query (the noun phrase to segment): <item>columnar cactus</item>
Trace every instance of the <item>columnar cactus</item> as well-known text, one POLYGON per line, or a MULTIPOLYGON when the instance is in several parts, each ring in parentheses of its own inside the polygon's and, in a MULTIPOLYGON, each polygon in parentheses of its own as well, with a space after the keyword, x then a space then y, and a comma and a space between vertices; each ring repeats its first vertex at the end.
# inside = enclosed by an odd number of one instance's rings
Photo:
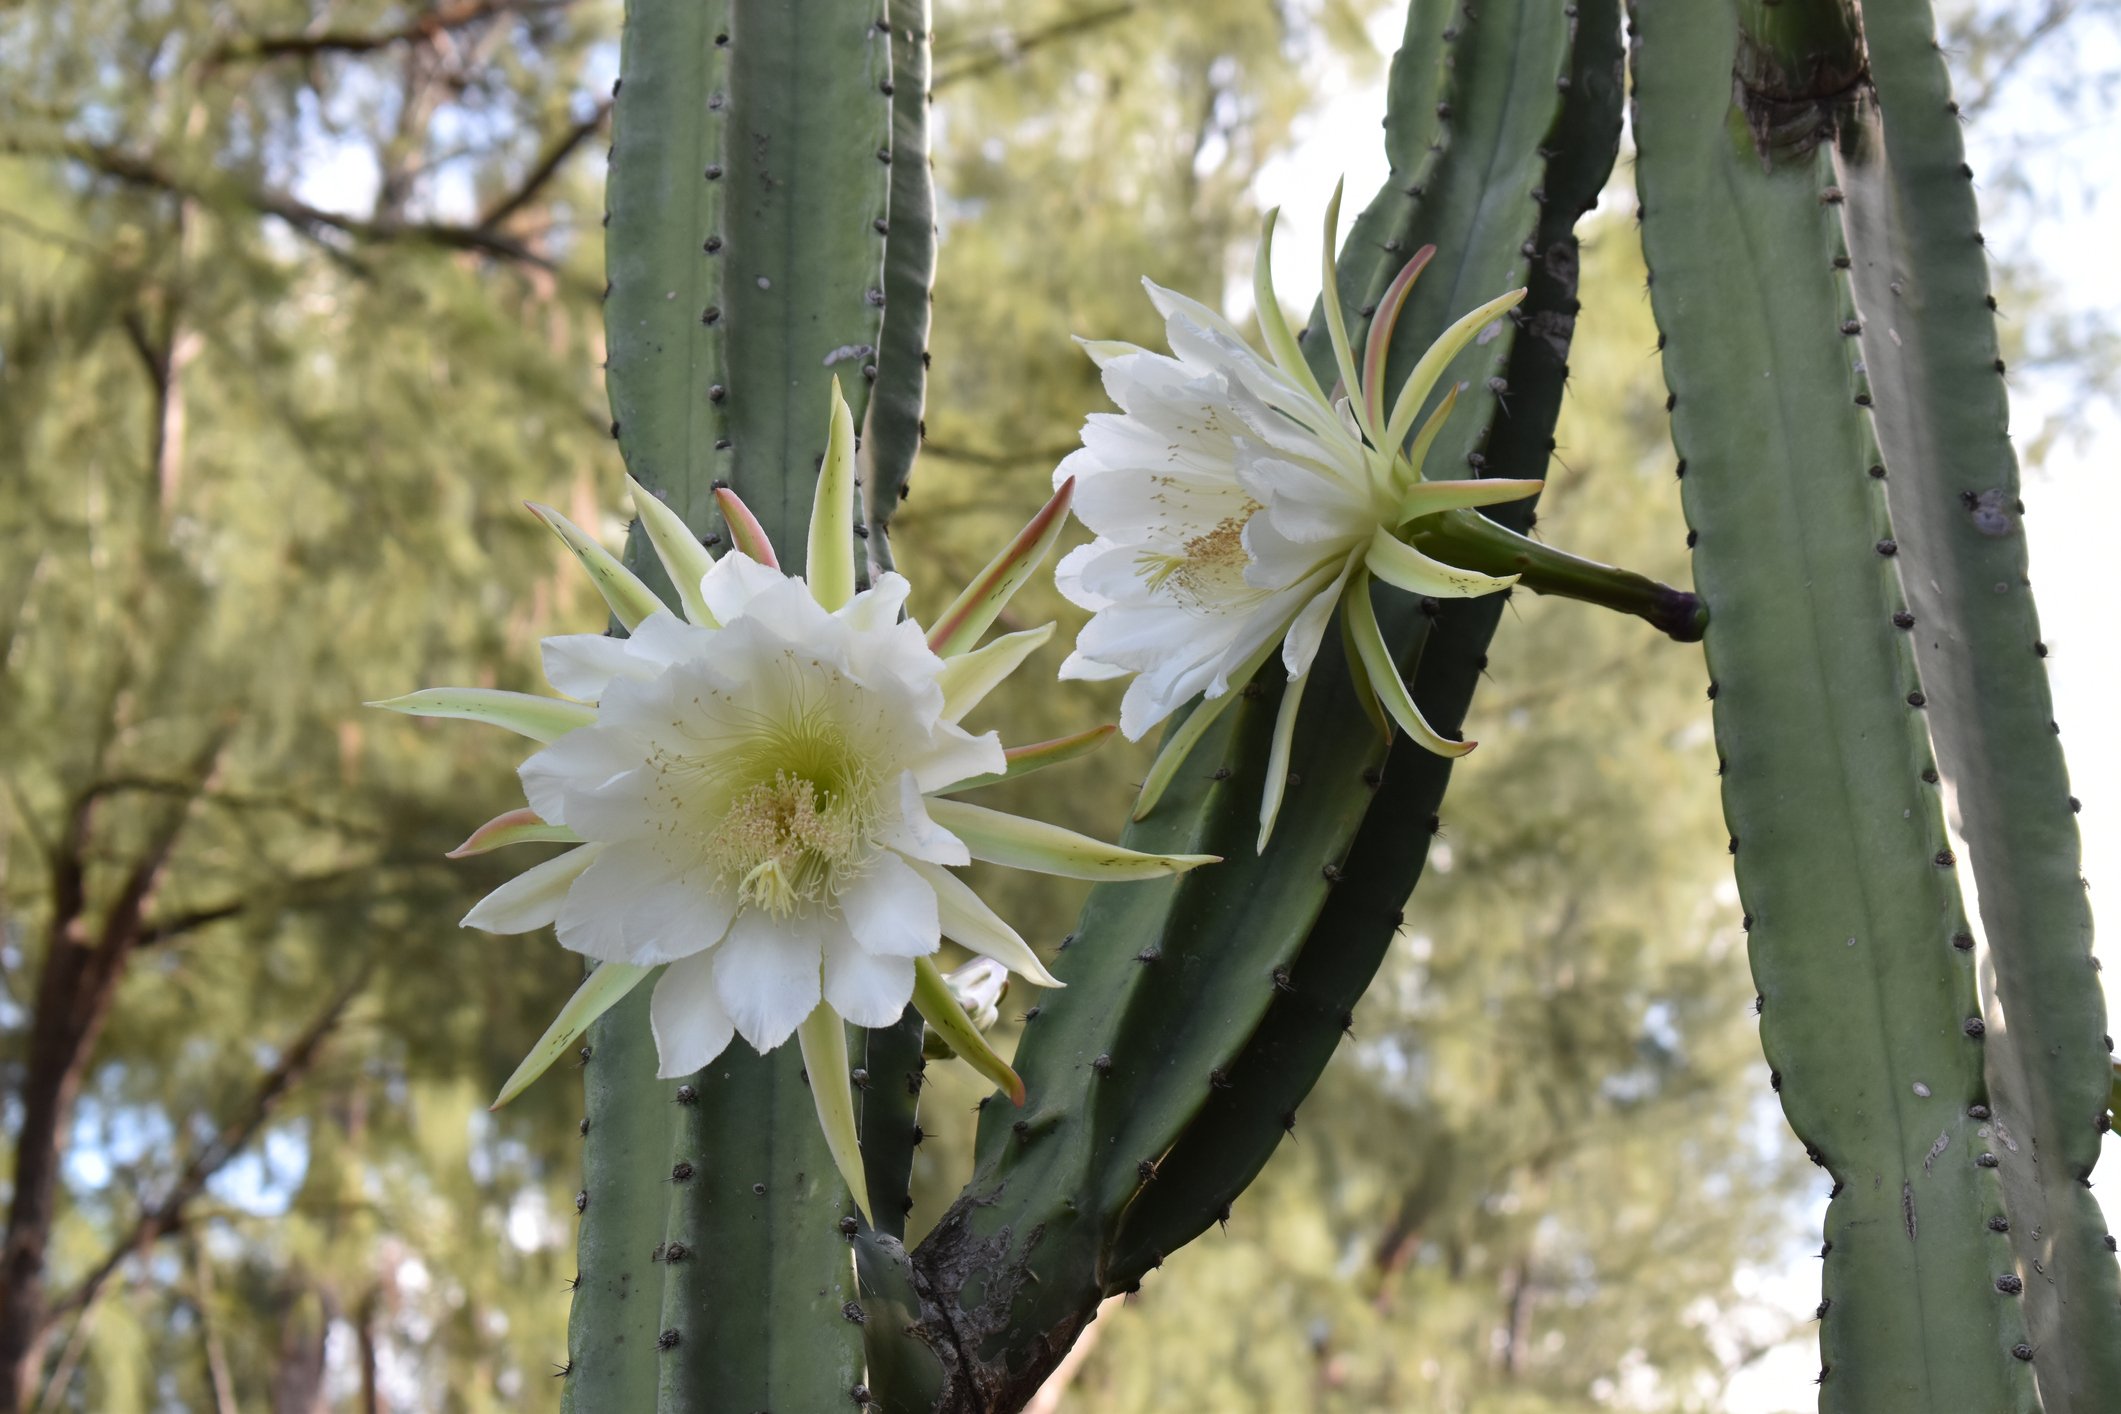
POLYGON ((1807 1152, 1833 1175, 1821 1302, 1822 1408, 1869 1411, 1963 1408, 2084 1411, 2121 1407, 2121 1299, 2107 1230, 2085 1187, 2105 1124, 2108 1069, 2072 810, 2039 657, 1985 262, 1953 105, 1926 5, 1856 7, 1836 0, 1732 7, 1640 0, 1633 6, 1641 215, 1700 588, 1714 616, 1706 643, 1726 802, 1772 1081, 1807 1152), (1978 919, 1962 902, 1967 881, 1980 895, 1978 919))
MULTIPOLYGON (((1703 598, 1569 558, 1531 540, 1532 501, 1518 498, 1416 538, 1447 565, 1637 613, 1679 640, 1706 637, 1725 788, 1771 1067, 1793 1126, 1835 1178, 1822 1305, 1826 1408, 2100 1410, 2121 1407, 2121 1315, 2111 1243, 2084 1189, 2107 1108, 2108 1071, 2061 758, 2048 728, 1982 260, 1949 101, 1923 6, 1865 16, 1853 0, 1634 0, 1636 111, 1645 230, 1703 598), (1970 871, 1982 906, 1968 918, 1958 882, 1970 871)), ((972 1184, 917 1249, 902 1244, 925 1044, 919 1016, 851 1034, 860 1191, 843 1188, 796 1053, 728 1051, 687 1081, 658 1080, 645 986, 609 1008, 578 1049, 587 1093, 580 1255, 566 1384, 570 1410, 877 1409, 965 1414, 1020 1408, 1097 1311, 1227 1211, 1288 1131, 1403 918, 1442 807, 1450 736, 1466 712, 1503 600, 1377 595, 1359 672, 1329 632, 1297 685, 1277 666, 1174 719, 1170 764, 1124 842, 1144 856, 1226 859, 1180 880, 1097 887, 1020 1042, 1009 1099, 983 1107, 972 1184), (1389 745, 1371 694, 1390 669, 1434 739, 1389 745), (1271 845, 1260 831, 1262 793, 1280 810, 1271 845)), ((918 447, 935 216, 925 154, 928 17, 922 0, 630 2, 610 182, 608 319, 613 430, 631 472, 693 536, 786 547, 857 536, 870 574, 891 567, 888 524, 918 447), (836 374, 864 431, 862 505, 809 521, 836 374), (730 485, 758 516, 729 523, 730 485)), ((1621 0, 1412 0, 1388 92, 1389 181, 1360 214, 1334 268, 1345 338, 1321 305, 1296 354, 1269 317, 1279 367, 1327 402, 1384 308, 1364 385, 1394 387, 1462 314, 1525 289, 1508 322, 1447 360, 1420 475, 1536 483, 1546 471, 1576 308, 1576 219, 1594 204, 1619 147, 1621 0), (1410 292, 1404 269, 1424 245, 1436 255, 1410 292)), ((933 630, 953 653, 1059 528, 1055 508, 933 630)), ((637 534, 630 563, 671 604, 684 598, 637 534)), ((1096 744, 1089 733, 1041 748, 1046 761, 1096 744)))

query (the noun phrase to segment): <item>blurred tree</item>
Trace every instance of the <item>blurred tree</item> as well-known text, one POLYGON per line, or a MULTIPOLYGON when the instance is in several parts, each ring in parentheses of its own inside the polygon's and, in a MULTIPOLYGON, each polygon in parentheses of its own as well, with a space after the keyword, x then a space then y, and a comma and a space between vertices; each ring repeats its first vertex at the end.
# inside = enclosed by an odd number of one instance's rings
POLYGON ((615 16, 563 0, 451 0, 436 7, 89 3, 16 8, 0 21, 0 552, 0 1061, 10 1180, 0 1270, 0 1409, 316 1408, 447 1389, 442 1408, 490 1409, 520 1398, 560 1340, 566 1226, 549 1214, 572 1179, 570 1103, 558 1087, 496 1124, 478 1101, 571 985, 566 965, 509 967, 521 945, 452 928, 483 870, 449 874, 438 856, 482 817, 514 802, 502 743, 367 722, 358 702, 438 679, 528 678, 536 633, 556 613, 593 614, 560 588, 551 543, 510 508, 520 493, 586 495, 609 476, 598 389, 596 190, 572 164, 606 111, 587 91, 615 16))

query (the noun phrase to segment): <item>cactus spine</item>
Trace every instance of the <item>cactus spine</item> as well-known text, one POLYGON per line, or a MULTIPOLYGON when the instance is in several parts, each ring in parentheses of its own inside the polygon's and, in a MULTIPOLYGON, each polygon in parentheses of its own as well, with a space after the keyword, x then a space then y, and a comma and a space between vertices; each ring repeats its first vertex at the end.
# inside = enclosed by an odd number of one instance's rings
POLYGON ((1638 1, 1634 9, 1642 219, 1700 589, 1715 615, 1706 641, 1728 817, 1771 1071, 1792 1126, 1835 1180, 1825 1248, 1821 1408, 1847 1411, 2115 1408, 2121 1313, 2097 1215, 2073 1188, 2090 1167, 2104 1055, 2059 755, 2048 735, 2000 395, 1979 248, 1926 7, 1898 7, 1880 23, 1868 67, 1854 8, 1833 2, 1728 8, 1638 1), (1979 880, 1998 978, 2012 978, 1983 1013, 1959 869, 1979 880), (1956 789, 1965 840, 1947 830, 1942 791, 1956 789), (2035 1228, 2048 1262, 2011 1247, 2035 1228))

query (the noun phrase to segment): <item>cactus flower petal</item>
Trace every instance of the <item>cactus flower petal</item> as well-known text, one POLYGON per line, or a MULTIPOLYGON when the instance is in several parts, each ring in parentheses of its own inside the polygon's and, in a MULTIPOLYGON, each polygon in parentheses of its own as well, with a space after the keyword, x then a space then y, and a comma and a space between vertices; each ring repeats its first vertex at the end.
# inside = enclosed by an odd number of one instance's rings
POLYGON ((462 925, 493 933, 512 934, 533 931, 555 922, 573 884, 599 856, 603 846, 589 843, 566 852, 529 869, 484 896, 461 920, 462 925))
POLYGON ((938 902, 942 932, 957 943, 1014 971, 1040 987, 1057 988, 1064 985, 1052 976, 1026 942, 965 883, 945 869, 918 862, 914 866, 931 887, 938 902))

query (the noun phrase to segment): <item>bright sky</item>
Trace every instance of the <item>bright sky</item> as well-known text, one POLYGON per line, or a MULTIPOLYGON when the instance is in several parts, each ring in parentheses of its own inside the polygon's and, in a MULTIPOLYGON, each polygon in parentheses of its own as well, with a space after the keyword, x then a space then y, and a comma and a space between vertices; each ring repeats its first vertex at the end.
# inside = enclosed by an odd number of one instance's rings
MULTIPOLYGON (((2070 406, 2075 384, 2060 369, 2013 371, 2014 434, 2022 451, 2043 439, 2052 417, 2081 423, 2024 470, 2025 519, 2058 722, 2068 749, 2074 793, 2083 801, 2084 874, 2095 890, 2121 879, 2121 736, 2103 730, 2105 713, 2121 694, 2121 667, 2105 542, 2121 522, 2121 481, 2097 455, 2121 439, 2121 388, 2088 413, 2070 406)), ((2008 161, 2027 185, 2068 209, 2036 213, 1985 193, 1983 217, 1991 248, 2014 260, 2028 260, 2058 285, 2066 283, 2074 306, 2121 321, 2121 262, 2085 260, 2085 252, 2110 249, 2121 224, 2121 154, 2110 131, 2072 124, 2065 115, 2019 95, 2041 93, 2035 61, 2005 95, 2008 105, 1967 128, 1969 160, 1977 173, 2004 173, 2008 161), (2009 138, 2033 133, 2042 140, 2014 151, 2009 138)), ((1340 86, 1300 124, 1293 149, 1264 168, 1257 188, 1262 205, 1283 207, 1273 254, 1275 283, 1286 308, 1307 309, 1320 281, 1320 233, 1315 221, 1344 173, 1352 212, 1388 175, 1378 124, 1385 102, 1381 63, 1374 82, 1340 86)), ((1817 1354, 1808 1324, 1797 1338, 1739 1372, 1727 1387, 1726 1414, 1789 1414, 1813 1407, 1817 1354)), ((1803 1321, 1818 1303, 1819 1269, 1811 1257, 1825 1206, 1823 1194, 1794 1222, 1796 1243, 1789 1254, 1740 1273, 1734 1295, 1803 1321)), ((1372 37, 1387 58, 1397 46, 1401 14, 1388 5, 1372 27, 1372 37)), ((2108 1195, 2120 1192, 2121 1136, 2111 1136, 2101 1165, 2108 1195)), ((2121 1021, 2121 960, 2104 973, 2109 1015, 2121 1021)), ((2088 68, 2121 70, 2121 55, 2093 54, 2088 68)), ((1226 300, 1234 312, 1249 308, 1249 279, 1226 300)), ((2112 33, 2094 33, 2072 41, 2112 48, 2112 33)), ((1619 204, 1610 190, 1602 206, 1619 204)))

